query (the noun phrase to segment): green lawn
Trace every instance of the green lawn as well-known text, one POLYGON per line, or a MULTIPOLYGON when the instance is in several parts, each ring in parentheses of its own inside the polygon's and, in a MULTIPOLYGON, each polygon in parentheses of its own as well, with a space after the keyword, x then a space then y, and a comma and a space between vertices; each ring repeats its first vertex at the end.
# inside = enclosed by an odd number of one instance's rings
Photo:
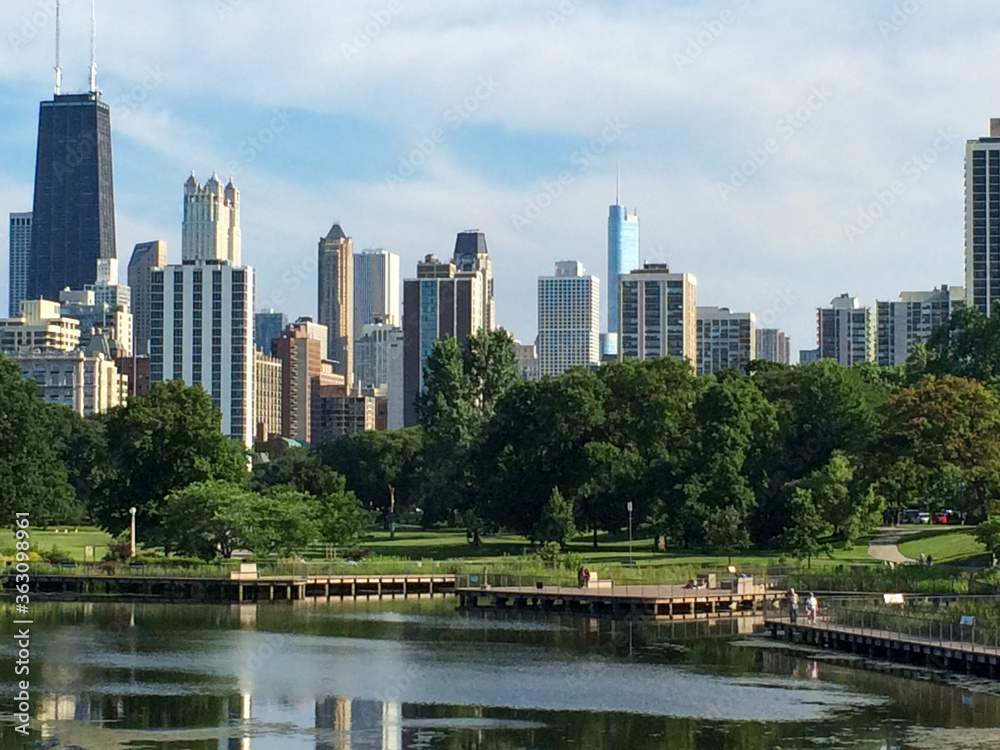
POLYGON ((973 527, 958 527, 944 525, 934 526, 907 536, 899 546, 900 552, 906 556, 915 559, 920 555, 931 556, 935 562, 952 562, 957 563, 980 562, 974 559, 985 554, 985 549, 972 535, 973 527))
MULTIPOLYGON (((109 534, 94 527, 52 527, 46 530, 30 529, 30 551, 47 552, 54 546, 69 554, 73 560, 84 561, 85 546, 94 546, 95 559, 100 560, 107 551, 107 544, 111 538, 109 534)), ((15 541, 14 532, 10 527, 0 528, 0 552, 8 556, 13 554, 15 541)))

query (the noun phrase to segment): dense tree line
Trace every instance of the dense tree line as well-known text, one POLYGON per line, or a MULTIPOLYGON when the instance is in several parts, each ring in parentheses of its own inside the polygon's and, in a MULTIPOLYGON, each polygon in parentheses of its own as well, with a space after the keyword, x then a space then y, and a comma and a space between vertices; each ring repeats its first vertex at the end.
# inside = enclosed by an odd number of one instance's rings
POLYGON ((473 335, 463 346, 450 337, 437 342, 426 366, 419 427, 353 435, 309 450, 293 448, 248 472, 251 456, 219 431, 219 415, 205 391, 175 382, 154 385, 151 393, 107 414, 82 420, 67 409, 42 403, 14 365, 0 357, 0 510, 30 510, 36 523, 93 521, 114 534, 127 529, 130 507, 138 507, 147 544, 206 556, 242 547, 281 555, 315 540, 348 546, 360 538, 374 514, 391 533, 399 517, 412 514, 426 524, 462 524, 473 544, 484 534, 505 529, 538 541, 564 544, 577 533, 620 532, 628 522, 628 502, 638 529, 654 539, 657 549, 682 548, 732 554, 751 549, 784 549, 804 559, 816 556, 831 544, 849 544, 873 530, 886 507, 952 508, 979 522, 997 516, 1000 484, 1000 320, 965 308, 914 352, 905 368, 842 367, 829 359, 793 367, 754 361, 746 372, 729 371, 697 378, 688 363, 666 358, 617 362, 534 381, 519 380, 511 336, 503 330, 473 335))

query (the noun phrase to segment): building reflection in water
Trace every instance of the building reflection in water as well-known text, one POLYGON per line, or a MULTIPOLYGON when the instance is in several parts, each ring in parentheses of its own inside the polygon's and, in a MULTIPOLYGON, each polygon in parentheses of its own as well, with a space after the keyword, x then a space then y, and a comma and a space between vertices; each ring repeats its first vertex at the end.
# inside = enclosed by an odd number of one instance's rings
POLYGON ((252 741, 248 734, 246 725, 253 719, 253 708, 252 695, 249 690, 241 690, 241 692, 230 695, 226 699, 226 713, 229 725, 234 731, 235 736, 220 741, 220 750, 252 750, 252 741))
POLYGON ((334 696, 318 699, 315 704, 315 726, 317 730, 316 750, 401 750, 403 746, 402 725, 402 705, 397 703, 351 699, 334 696))

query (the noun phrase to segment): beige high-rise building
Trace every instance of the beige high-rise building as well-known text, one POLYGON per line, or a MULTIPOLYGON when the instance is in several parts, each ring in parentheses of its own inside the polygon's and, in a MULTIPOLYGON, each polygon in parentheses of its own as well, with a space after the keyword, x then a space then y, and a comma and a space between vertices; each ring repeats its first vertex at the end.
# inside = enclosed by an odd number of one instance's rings
POLYGON ((555 264, 554 275, 539 277, 537 299, 538 321, 537 354, 540 377, 556 376, 573 367, 592 367, 600 364, 600 283, 596 276, 586 274, 582 263, 577 261, 560 261, 555 264))
POLYGON ((694 366, 697 362, 697 307, 696 303, 697 281, 694 275, 687 273, 672 273, 666 264, 645 263, 644 268, 619 276, 620 293, 619 297, 618 354, 620 359, 645 359, 662 356, 686 359, 694 366))
POLYGON ((453 258, 458 278, 473 275, 479 278, 482 295, 480 302, 481 308, 479 319, 484 330, 489 331, 496 329, 496 321, 492 265, 486 242, 485 234, 477 230, 467 230, 457 235, 453 258))
POLYGON ((314 441, 313 416, 318 406, 321 388, 327 386, 338 386, 343 390, 345 386, 344 378, 333 371, 332 363, 327 358, 328 332, 326 326, 314 322, 309 318, 301 318, 288 326, 273 343, 273 354, 281 361, 281 436, 309 443, 314 441))
POLYGON ((131 309, 133 320, 133 351, 138 355, 145 355, 149 353, 152 268, 165 267, 168 262, 166 242, 161 240, 137 244, 134 248, 127 268, 128 282, 131 292, 131 309))
POLYGON ((736 369, 746 374, 748 364, 756 358, 756 319, 754 313, 732 313, 728 308, 712 307, 697 307, 697 337, 698 349, 697 374, 702 375, 714 374, 726 369, 736 369))
POLYGON ((784 364, 790 364, 790 340, 785 333, 777 329, 758 329, 756 333, 756 359, 784 364))
POLYGON ((240 196, 231 179, 224 188, 214 172, 203 188, 193 173, 185 183, 182 234, 182 261, 228 261, 234 266, 241 266, 240 196))
POLYGON ((90 354, 80 351, 56 351, 38 352, 30 350, 23 350, 10 356, 20 365, 23 378, 37 383, 41 397, 47 402, 63 404, 71 408, 82 417, 108 412, 111 408, 124 404, 128 391, 127 378, 120 373, 114 360, 104 354, 98 353, 90 354))
POLYGON ((327 328, 328 341, 327 348, 329 359, 333 361, 334 372, 344 377, 346 384, 350 387, 354 373, 354 256, 352 239, 346 236, 339 224, 334 224, 325 238, 320 239, 318 251, 318 322, 327 328))
POLYGON ((876 350, 876 317, 872 308, 862 306, 859 300, 845 293, 832 300, 830 307, 817 309, 818 359, 832 358, 845 367, 851 367, 856 364, 875 360, 876 350))
POLYGON ((0 319, 0 352, 12 353, 24 350, 40 352, 57 351, 72 351, 78 348, 80 341, 80 325, 78 319, 61 316, 61 308, 58 302, 42 299, 35 300, 22 300, 20 304, 20 316, 14 318, 0 319))
POLYGON ((265 354, 255 349, 254 356, 255 365, 254 388, 254 425, 256 440, 266 441, 270 436, 281 432, 282 404, 282 360, 265 354))
POLYGON ((876 337, 876 361, 881 366, 896 366, 905 364, 913 347, 917 344, 925 344, 937 327, 947 324, 953 312, 966 304, 965 290, 961 287, 943 285, 931 291, 917 292, 901 292, 899 301, 876 301, 877 330, 876 337))

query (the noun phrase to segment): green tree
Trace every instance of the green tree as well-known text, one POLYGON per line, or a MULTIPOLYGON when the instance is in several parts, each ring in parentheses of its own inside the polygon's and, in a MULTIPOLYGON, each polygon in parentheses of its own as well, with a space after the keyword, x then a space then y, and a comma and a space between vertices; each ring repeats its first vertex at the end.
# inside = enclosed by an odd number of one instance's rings
POLYGON ((22 379, 19 365, 0 354, 0 515, 11 523, 16 512, 30 513, 31 524, 39 526, 68 521, 79 518, 79 508, 65 467, 58 455, 58 446, 53 439, 51 414, 58 410, 69 412, 68 408, 45 405, 39 397, 35 383, 22 379))
POLYGON ((951 315, 948 324, 940 326, 933 332, 924 349, 912 352, 907 365, 908 379, 914 383, 925 375, 941 376, 952 375, 987 382, 995 382, 1000 376, 1000 315, 994 314, 988 317, 975 307, 967 306, 956 309, 951 315))
POLYGON ((246 460, 242 443, 224 435, 220 429, 221 416, 207 393, 199 386, 189 387, 177 380, 163 383, 153 383, 147 396, 129 399, 127 405, 115 408, 104 417, 109 471, 92 498, 91 514, 101 527, 115 534, 129 526, 129 507, 136 507, 144 518, 145 544, 160 545, 166 541, 160 531, 160 516, 151 508, 173 491, 201 481, 219 480, 244 485, 247 480, 246 460))
POLYGON ((253 522, 252 493, 241 484, 224 481, 214 480, 193 483, 185 487, 171 491, 165 498, 150 504, 149 509, 160 521, 163 547, 166 553, 177 553, 196 556, 209 561, 219 556, 229 558, 235 550, 249 546, 250 529, 253 522))
POLYGON ((994 515, 977 526, 974 533, 977 540, 985 546, 987 550, 995 559, 1000 557, 1000 515, 994 515))
POLYGON ((807 559, 811 568, 811 560, 830 549, 823 540, 833 533, 833 525, 826 521, 814 502, 811 490, 801 487, 793 487, 790 505, 790 513, 786 527, 780 538, 781 547, 789 551, 798 559, 807 559))
POLYGON ((737 508, 731 506, 711 509, 707 514, 705 534, 709 547, 714 554, 725 554, 731 564, 733 555, 742 553, 751 547, 751 542, 744 513, 737 508))
POLYGON ((564 550, 576 535, 576 530, 573 513, 573 502, 562 495, 558 488, 553 488, 548 501, 531 535, 532 540, 539 543, 556 542, 564 550))
POLYGON ((257 555, 275 555, 286 557, 295 552, 302 552, 310 544, 318 539, 321 533, 320 524, 328 520, 322 517, 327 508, 322 504, 318 506, 315 498, 290 486, 279 485, 265 489, 262 493, 248 493, 248 509, 249 523, 246 529, 247 546, 257 555))
POLYGON ((259 492, 271 487, 282 485, 293 487, 299 491, 313 496, 317 496, 335 491, 340 484, 334 471, 323 464, 318 455, 304 447, 289 447, 266 463, 255 465, 251 479, 251 487, 259 492))
POLYGON ((878 526, 882 510, 880 499, 869 486, 859 487, 855 481, 855 470, 850 458, 841 451, 835 451, 826 465, 810 474, 806 479, 799 481, 797 485, 809 490, 815 508, 832 528, 832 534, 839 540, 849 544, 878 526))
POLYGON ((325 492, 316 498, 319 537, 322 541, 342 547, 356 544, 361 537, 372 528, 372 514, 364 509, 354 493, 347 490, 344 476, 335 473, 336 482, 331 491, 325 492))

